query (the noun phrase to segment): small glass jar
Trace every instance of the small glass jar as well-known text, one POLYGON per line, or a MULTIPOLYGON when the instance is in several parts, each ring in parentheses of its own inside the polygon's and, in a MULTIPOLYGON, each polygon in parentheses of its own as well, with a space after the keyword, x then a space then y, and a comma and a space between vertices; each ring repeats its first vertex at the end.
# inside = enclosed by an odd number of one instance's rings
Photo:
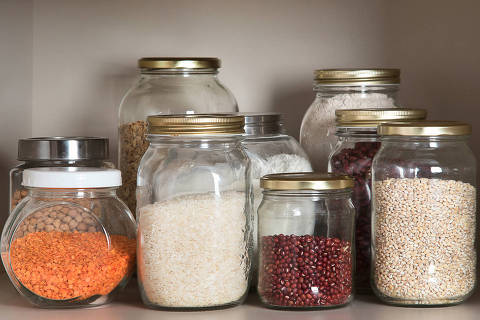
POLYGON ((109 303, 118 291, 125 286, 134 270, 136 245, 136 227, 133 217, 126 206, 116 197, 116 190, 121 184, 120 171, 115 169, 87 168, 46 168, 26 169, 23 173, 23 185, 28 191, 26 198, 18 204, 6 222, 1 239, 2 260, 8 276, 19 293, 34 305, 46 308, 92 307, 109 303))
POLYGON ((347 176, 312 173, 269 174, 261 179, 261 185, 264 190, 262 202, 258 211, 259 217, 258 227, 259 263, 257 290, 263 304, 271 308, 299 310, 300 309, 337 307, 348 304, 353 298, 353 238, 355 210, 351 198, 353 180, 347 176), (305 218, 313 220, 314 228, 308 233, 298 233, 296 225, 303 222, 305 218))
POLYGON ((329 161, 329 172, 351 176, 355 183, 353 190, 352 199, 356 209, 355 238, 356 267, 355 272, 355 287, 357 293, 370 293, 371 230, 371 167, 373 159, 380 147, 380 140, 377 134, 377 126, 382 123, 393 121, 402 122, 426 119, 426 111, 421 109, 411 109, 396 108, 392 109, 345 109, 336 111, 336 133, 338 141, 329 161))
POLYGON ((122 99, 119 109, 119 139, 118 166, 122 172, 123 184, 119 191, 119 196, 129 207, 135 216, 136 203, 135 192, 138 166, 143 155, 148 147, 146 118, 151 115, 166 114, 184 114, 230 112, 238 112, 237 102, 232 94, 219 80, 217 76, 221 61, 217 58, 154 57, 156 58, 142 58, 137 62, 140 69, 140 77, 128 91, 122 99))
POLYGON ((141 161, 139 169, 137 194, 138 204, 138 279, 143 302, 148 306, 154 308, 185 310, 215 309, 238 305, 243 302, 247 294, 251 261, 251 203, 250 164, 241 142, 244 131, 244 119, 240 115, 167 115, 148 117, 150 146, 141 161))
POLYGON ((333 150, 336 142, 335 133, 335 111, 339 109, 389 108, 397 106, 397 97, 400 81, 400 69, 324 69, 315 71, 314 91, 316 92, 316 97, 304 116, 300 132, 300 143, 308 155, 315 171, 323 172, 327 170, 329 156, 333 150))
POLYGON ((472 294, 476 286, 476 160, 468 144, 468 138, 471 133, 470 125, 456 122, 426 121, 428 122, 394 123, 380 125, 378 131, 381 137, 382 145, 374 160, 372 169, 373 199, 372 219, 373 233, 372 287, 376 295, 384 302, 397 305, 415 305, 422 306, 451 305, 461 303, 472 294))
POLYGON ((28 192, 22 185, 23 171, 28 168, 49 167, 87 167, 114 168, 114 164, 109 161, 109 142, 107 138, 91 137, 39 137, 18 140, 18 160, 24 162, 10 170, 10 203, 9 208, 11 212, 20 201, 25 198, 28 192))

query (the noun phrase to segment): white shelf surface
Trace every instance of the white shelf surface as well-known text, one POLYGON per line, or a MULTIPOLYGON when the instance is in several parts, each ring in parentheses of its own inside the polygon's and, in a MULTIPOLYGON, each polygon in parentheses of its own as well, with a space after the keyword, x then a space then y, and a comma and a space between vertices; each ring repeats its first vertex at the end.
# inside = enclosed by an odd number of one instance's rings
POLYGON ((146 320, 221 320, 282 320, 286 319, 305 320, 348 320, 352 319, 369 320, 413 320, 417 319, 426 320, 476 320, 480 319, 480 291, 463 304, 457 306, 437 308, 412 308, 388 306, 380 303, 375 297, 365 296, 357 296, 355 300, 346 307, 328 310, 308 311, 282 311, 267 309, 262 307, 256 295, 251 293, 245 304, 234 308, 213 311, 191 312, 172 312, 153 310, 147 308, 142 305, 137 286, 134 281, 119 296, 113 304, 91 309, 42 309, 31 306, 17 293, 5 274, 0 274, 0 320, 18 319, 27 320, 31 319, 40 320, 65 319, 70 320, 83 320, 87 319, 100 320, 116 320, 123 319, 146 320))

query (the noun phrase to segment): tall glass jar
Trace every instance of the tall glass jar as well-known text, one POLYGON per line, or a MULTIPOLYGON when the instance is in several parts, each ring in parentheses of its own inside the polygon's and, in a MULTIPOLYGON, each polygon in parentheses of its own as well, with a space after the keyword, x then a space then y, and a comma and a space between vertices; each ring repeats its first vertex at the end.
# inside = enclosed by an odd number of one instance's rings
POLYGON ((27 197, 18 204, 6 222, 1 239, 1 251, 3 263, 12 283, 20 294, 34 305, 46 308, 92 307, 108 303, 126 285, 135 267, 136 237, 136 225, 130 212, 123 202, 118 199, 115 191, 121 184, 120 171, 115 169, 91 168, 72 168, 44 167, 40 168, 26 169, 23 173, 23 185, 27 191, 27 197))
POLYGON ((349 303, 353 298, 353 254, 354 208, 351 198, 353 182, 350 177, 340 175, 312 173, 269 174, 261 179, 261 185, 264 190, 264 196, 259 209, 258 237, 259 245, 259 272, 257 290, 262 302, 268 307, 283 309, 299 309, 337 307, 349 303), (299 232, 295 226, 298 221, 303 221, 306 217, 313 220, 314 228, 307 233, 299 232), (282 226, 292 226, 289 230, 282 226))
POLYGON ((391 109, 345 109, 336 111, 336 133, 338 141, 329 161, 329 172, 351 176, 355 183, 353 190, 352 199, 356 209, 355 238, 356 258, 355 283, 356 293, 370 293, 371 232, 371 167, 373 158, 380 147, 380 142, 377 132, 377 126, 382 123, 393 121, 402 122, 426 119, 426 111, 421 109, 412 109, 395 108, 391 109))
POLYGON ((476 286, 476 160, 468 144, 468 138, 471 133, 470 125, 457 122, 428 121, 402 124, 398 123, 383 124, 378 127, 382 145, 373 162, 373 211, 373 247, 372 286, 377 296, 385 302, 398 305, 448 305, 461 303, 472 294, 476 286))
POLYGON ((244 124, 243 117, 236 115, 169 115, 148 117, 149 129, 148 138, 150 145, 139 166, 137 195, 138 203, 138 274, 143 302, 149 307, 184 310, 214 309, 237 305, 243 301, 247 293, 251 260, 251 205, 250 164, 241 142, 244 124))
POLYGON ((397 107, 397 97, 400 81, 400 69, 324 69, 315 71, 314 91, 316 92, 316 97, 304 116, 301 127, 300 136, 300 142, 310 159, 315 171, 323 172, 327 170, 329 156, 333 150, 336 142, 335 133, 335 110, 342 109, 387 108, 397 107))
POLYGON ((136 203, 135 194, 137 170, 140 161, 148 146, 146 138, 147 128, 146 118, 151 115, 166 114, 181 114, 231 112, 237 112, 238 108, 234 96, 219 80, 217 76, 221 61, 217 58, 184 58, 157 57, 153 58, 142 58, 137 62, 140 69, 140 77, 128 91, 122 100, 119 109, 119 141, 118 164, 123 176, 123 185, 119 192, 119 196, 124 200, 135 215, 136 203))
POLYGON ((114 168, 114 164, 109 161, 109 142, 107 138, 91 137, 39 137, 35 138, 21 139, 18 142, 18 160, 23 162, 10 171, 10 212, 26 196, 28 192, 22 185, 23 171, 28 168, 51 167, 85 167, 114 168))

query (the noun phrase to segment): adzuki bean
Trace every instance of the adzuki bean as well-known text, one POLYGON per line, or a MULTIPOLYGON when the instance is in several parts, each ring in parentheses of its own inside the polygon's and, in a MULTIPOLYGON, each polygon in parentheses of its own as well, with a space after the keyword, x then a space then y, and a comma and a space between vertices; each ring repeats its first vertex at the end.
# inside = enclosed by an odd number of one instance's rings
POLYGON ((258 291, 263 303, 270 306, 299 308, 304 307, 321 307, 338 306, 348 303, 352 294, 352 252, 350 242, 334 238, 307 235, 301 236, 280 234, 272 236, 265 236, 261 238, 260 249, 260 257, 258 291))
POLYGON ((346 148, 333 155, 331 162, 331 170, 333 173, 346 174, 354 178, 355 185, 353 191, 352 198, 356 211, 356 227, 355 234, 356 256, 355 285, 358 290, 362 291, 370 289, 371 233, 371 202, 372 198, 371 187, 371 167, 373 158, 380 147, 380 142, 356 142, 353 148, 346 148))

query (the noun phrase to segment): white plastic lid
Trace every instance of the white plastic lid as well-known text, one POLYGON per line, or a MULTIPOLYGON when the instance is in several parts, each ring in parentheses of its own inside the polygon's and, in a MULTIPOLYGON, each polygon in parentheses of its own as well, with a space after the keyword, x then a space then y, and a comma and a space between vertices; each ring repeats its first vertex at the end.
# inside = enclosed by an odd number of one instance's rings
POLYGON ((50 188, 93 188, 116 187, 121 186, 122 183, 120 170, 115 169, 80 167, 45 167, 43 168, 35 168, 23 170, 23 180, 22 185, 27 187, 50 188))

